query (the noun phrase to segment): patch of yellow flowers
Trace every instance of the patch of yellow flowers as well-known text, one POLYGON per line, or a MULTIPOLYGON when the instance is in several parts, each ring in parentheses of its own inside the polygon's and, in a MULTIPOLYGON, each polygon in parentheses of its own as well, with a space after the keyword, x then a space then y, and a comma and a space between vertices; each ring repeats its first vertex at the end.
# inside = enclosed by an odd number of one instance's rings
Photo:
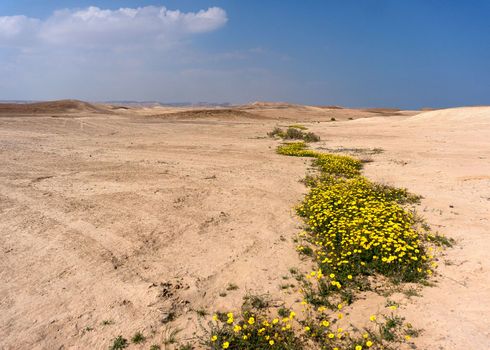
POLYGON ((308 226, 309 240, 315 247, 319 268, 315 273, 317 279, 326 279, 326 283, 339 289, 354 276, 379 273, 402 281, 413 282, 424 278, 432 272, 429 267, 429 259, 426 253, 424 236, 418 233, 414 228, 415 221, 412 214, 397 202, 396 197, 407 193, 396 189, 389 190, 368 180, 359 174, 362 166, 360 161, 349 156, 326 154, 307 149, 306 143, 301 142, 282 144, 276 151, 280 154, 295 156, 305 156, 317 158, 314 163, 321 171, 321 175, 311 184, 312 188, 301 205, 297 209, 298 214, 303 217, 308 226))
POLYGON ((277 318, 269 319, 265 314, 245 312, 243 315, 240 315, 239 320, 235 320, 233 313, 229 313, 225 315, 214 315, 213 319, 215 322, 212 335, 208 343, 209 347, 214 350, 227 349, 255 349, 300 349, 301 347, 293 329, 292 323, 295 317, 295 313, 291 312, 288 317, 277 318))
POLYGON ((383 192, 378 191, 372 183, 363 177, 357 176, 352 178, 334 177, 325 178, 312 188, 301 205, 297 209, 298 214, 304 218, 309 228, 309 240, 316 248, 316 255, 319 265, 318 275, 325 276, 336 275, 331 278, 332 282, 348 282, 349 276, 366 275, 378 273, 404 281, 414 282, 426 277, 430 270, 423 237, 414 228, 414 216, 383 192))

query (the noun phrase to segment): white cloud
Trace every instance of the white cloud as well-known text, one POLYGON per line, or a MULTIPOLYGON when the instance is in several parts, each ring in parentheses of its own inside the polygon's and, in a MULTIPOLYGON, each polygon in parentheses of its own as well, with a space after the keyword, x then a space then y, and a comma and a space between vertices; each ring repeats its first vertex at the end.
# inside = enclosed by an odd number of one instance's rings
POLYGON ((214 7, 196 12, 182 12, 178 10, 169 10, 164 7, 147 6, 138 8, 123 8, 116 10, 106 10, 94 7, 78 10, 65 10, 57 11, 47 19, 43 20, 21 16, 6 16, 0 17, 0 46, 29 47, 33 44, 74 47, 137 47, 147 44, 158 46, 165 46, 188 35, 213 31, 223 26, 227 21, 227 14, 222 8, 214 7))

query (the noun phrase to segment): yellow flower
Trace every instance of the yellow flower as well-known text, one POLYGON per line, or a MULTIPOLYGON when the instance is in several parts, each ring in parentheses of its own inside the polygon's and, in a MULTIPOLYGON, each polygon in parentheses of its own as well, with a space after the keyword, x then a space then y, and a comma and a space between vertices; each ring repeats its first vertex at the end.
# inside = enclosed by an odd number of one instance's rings
POLYGON ((355 348, 355 350, 362 350, 362 346, 361 345, 357 345, 355 348))
POLYGON ((277 324, 279 322, 278 318, 275 318, 272 322, 273 324, 277 324))
POLYGON ((229 348, 229 342, 224 342, 222 346, 223 349, 225 349, 229 348))
POLYGON ((395 305, 393 305, 389 307, 391 310, 396 310, 397 308, 397 306, 395 305))
POLYGON ((343 305, 342 304, 338 304, 337 308, 339 309, 337 310, 341 310, 343 307, 343 305))
POLYGON ((233 329, 235 333, 236 332, 237 333, 241 331, 242 327, 239 325, 235 325, 233 329))
POLYGON ((371 341, 367 341, 366 344, 367 347, 371 347, 373 344, 373 342, 371 341))
POLYGON ((328 338, 333 339, 335 336, 335 334, 331 333, 329 333, 328 336, 328 338))
POLYGON ((212 318, 215 322, 216 320, 217 322, 218 318, 217 314, 214 314, 212 318))
POLYGON ((249 324, 252 325, 256 322, 255 321, 254 317, 250 317, 248 321, 249 324))
POLYGON ((291 319, 295 317, 296 315, 297 314, 293 311, 291 311, 289 317, 291 319))
POLYGON ((214 342, 217 340, 217 336, 215 335, 214 334, 211 338, 211 341, 214 342))
POLYGON ((376 316, 375 315, 371 315, 370 317, 370 321, 374 321, 372 322, 376 321, 376 316))
POLYGON ((274 345, 274 340, 270 340, 269 343, 271 346, 274 345))
POLYGON ((349 275, 346 277, 350 280, 353 278, 352 275, 349 275))
POLYGON ((406 335, 405 338, 407 341, 411 339, 412 338, 408 335, 406 335))

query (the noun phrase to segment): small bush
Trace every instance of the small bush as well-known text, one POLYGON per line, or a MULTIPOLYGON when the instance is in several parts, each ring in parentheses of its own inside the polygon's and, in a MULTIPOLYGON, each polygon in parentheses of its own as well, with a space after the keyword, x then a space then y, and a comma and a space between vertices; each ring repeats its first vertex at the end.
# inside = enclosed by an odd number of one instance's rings
POLYGON ((304 136, 304 134, 301 130, 294 128, 288 128, 286 131, 284 138, 285 139, 298 140, 302 140, 304 136))
POLYGON ((129 345, 128 341, 120 335, 114 339, 112 345, 108 348, 111 350, 119 350, 127 348, 129 345))
POLYGON ((305 142, 316 142, 320 141, 320 137, 312 132, 308 132, 303 134, 303 138, 305 142))
POLYGON ((268 133, 268 137, 278 137, 282 138, 286 140, 302 140, 308 142, 316 142, 320 141, 320 137, 312 132, 304 133, 301 128, 293 127, 289 127, 285 132, 281 129, 276 127, 274 130, 268 133))
POLYGON ((135 333, 131 340, 133 343, 138 344, 144 342, 146 338, 141 332, 136 332, 138 333, 135 333))
POLYGON ((266 134, 270 137, 277 137, 284 138, 285 134, 283 130, 277 127, 273 129, 274 130, 266 134))

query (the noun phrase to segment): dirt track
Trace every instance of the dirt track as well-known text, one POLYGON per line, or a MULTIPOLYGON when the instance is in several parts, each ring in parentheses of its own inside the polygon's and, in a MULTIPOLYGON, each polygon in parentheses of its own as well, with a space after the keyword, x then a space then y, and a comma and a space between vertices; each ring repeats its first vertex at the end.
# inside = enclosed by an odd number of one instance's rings
MULTIPOLYGON (((136 331, 142 331, 153 340, 141 348, 160 340, 170 314, 175 317, 172 327, 186 328, 181 337, 189 337, 196 328, 196 310, 204 308, 209 312, 239 307, 244 292, 269 293, 291 304, 299 297, 278 288, 291 266, 305 266, 295 251, 293 239, 301 225, 291 208, 302 198, 305 188, 299 181, 307 170, 308 160, 275 155, 276 142, 263 136, 280 122, 260 111, 260 118, 249 118, 240 113, 231 119, 223 114, 201 117, 193 115, 148 117, 141 112, 129 110, 120 115, 83 113, 30 116, 0 116, 0 244, 2 251, 0 259, 0 349, 83 349, 106 348, 112 338, 120 334, 130 337, 136 331), (238 285, 238 291, 226 291, 229 282, 238 285), (112 325, 100 325, 104 320, 111 320, 112 325)), ((402 311, 415 325, 426 329, 418 344, 442 349, 483 348, 490 343, 489 259, 486 252, 490 249, 489 226, 489 161, 488 126, 463 129, 442 123, 429 127, 404 115, 391 118, 305 124, 325 139, 317 146, 334 147, 382 147, 385 151, 367 166, 366 174, 374 179, 405 187, 425 197, 421 208, 428 221, 459 241, 458 247, 447 252, 447 264, 442 263, 438 287, 423 289, 423 298, 402 300, 402 311)), ((361 310, 368 312, 378 307, 374 297, 360 301, 361 310)), ((339 120, 348 115, 341 109, 339 120)))

